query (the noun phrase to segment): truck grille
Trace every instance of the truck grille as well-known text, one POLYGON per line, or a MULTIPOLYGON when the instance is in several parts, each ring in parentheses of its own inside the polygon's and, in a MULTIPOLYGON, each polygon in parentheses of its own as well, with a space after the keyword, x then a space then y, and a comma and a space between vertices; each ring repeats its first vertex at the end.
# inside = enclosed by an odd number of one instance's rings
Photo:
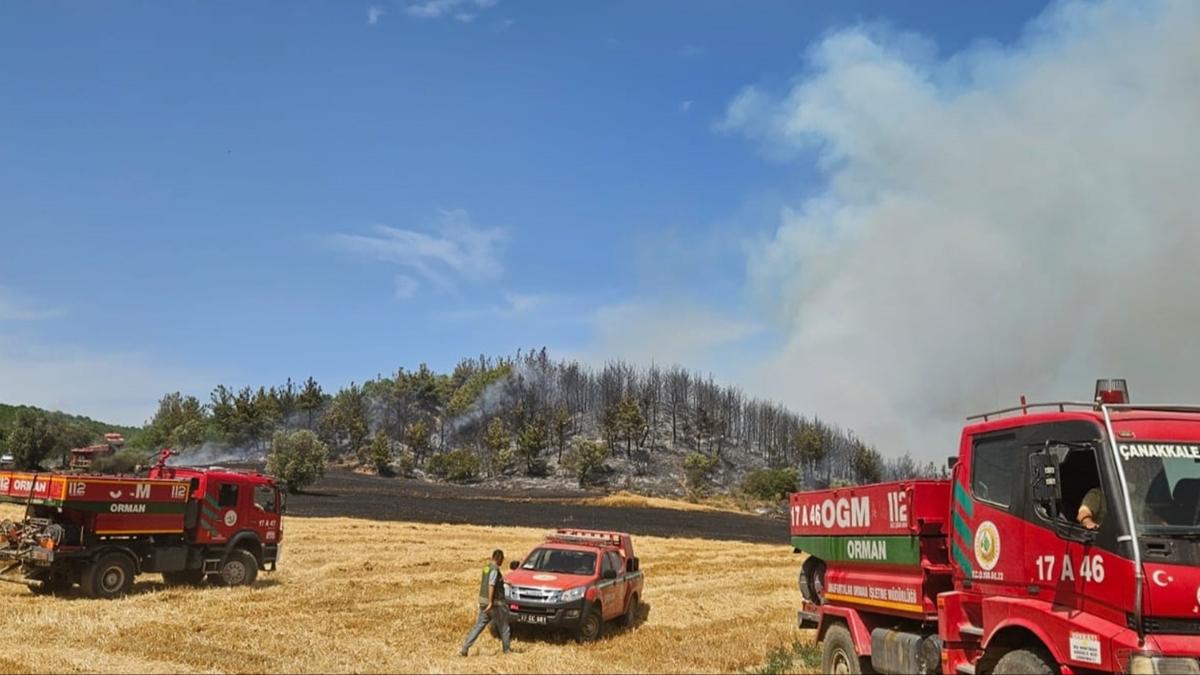
MULTIPOLYGON (((1200 622, 1190 619, 1180 619, 1149 617, 1143 617, 1143 623, 1147 634, 1180 635, 1200 635, 1200 622)), ((1127 623, 1130 628, 1134 628, 1135 620, 1133 614, 1127 614, 1127 623)))
POLYGON ((524 614, 529 614, 553 616, 558 611, 556 607, 544 607, 525 605, 515 605, 516 609, 512 611, 524 614))
POLYGON ((518 601, 549 602, 555 601, 560 592, 554 589, 532 587, 512 586, 510 589, 510 595, 508 599, 518 601))

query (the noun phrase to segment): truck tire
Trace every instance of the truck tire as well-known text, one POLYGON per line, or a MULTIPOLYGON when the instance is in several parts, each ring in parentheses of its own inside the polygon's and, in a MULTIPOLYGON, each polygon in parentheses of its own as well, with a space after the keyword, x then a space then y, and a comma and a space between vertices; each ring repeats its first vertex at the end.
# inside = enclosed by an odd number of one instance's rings
POLYGON ((81 578, 81 586, 84 596, 101 599, 114 599, 128 594, 132 588, 135 571, 134 563, 127 554, 113 552, 102 555, 84 568, 81 578))
POLYGON ((600 606, 598 605, 593 605, 582 618, 575 632, 575 640, 580 643, 599 640, 603 633, 604 623, 600 606))
POLYGON ((67 593, 71 588, 73 584, 70 578, 62 574, 47 572, 31 578, 41 581, 41 585, 31 586, 29 587, 32 593, 36 595, 62 595, 67 593))
POLYGON ((640 608, 639 596, 635 594, 630 597, 627 612, 622 616, 621 621, 622 626, 631 628, 635 626, 638 619, 638 615, 640 608))
POLYGON ((209 580, 216 585, 229 587, 253 584, 256 579, 258 568, 257 559, 249 552, 243 549, 235 549, 230 551, 216 573, 208 576, 209 580))
POLYGON ((205 576, 202 569, 193 569, 170 572, 163 572, 162 575, 164 583, 169 586, 200 586, 205 580, 205 576))
POLYGON ((825 575, 825 564, 823 560, 811 556, 805 560, 802 566, 799 578, 799 583, 802 596, 805 600, 817 605, 823 604, 825 589, 824 585, 825 575))
POLYGON ((855 650, 852 637, 847 627, 840 623, 834 623, 827 628, 822 643, 822 665, 821 672, 839 675, 860 675, 874 672, 868 660, 859 656, 855 650))
POLYGON ((1007 652, 1002 655, 991 672, 994 675, 1049 675, 1058 671, 1051 657, 1042 650, 1024 649, 1016 649, 1007 652))

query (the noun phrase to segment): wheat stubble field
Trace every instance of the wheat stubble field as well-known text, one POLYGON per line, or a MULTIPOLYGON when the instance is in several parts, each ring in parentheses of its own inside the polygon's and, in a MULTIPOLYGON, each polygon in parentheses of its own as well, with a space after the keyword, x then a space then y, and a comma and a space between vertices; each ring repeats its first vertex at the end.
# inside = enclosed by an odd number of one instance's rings
MULTIPOLYGON (((501 547, 511 556, 523 554, 539 541, 544 529, 291 517, 286 522, 285 554, 278 573, 262 575, 254 588, 165 589, 157 574, 140 577, 133 596, 113 602, 34 596, 18 585, 0 584, 0 630, 11 646, 0 654, 0 671, 207 672, 738 672, 760 665, 770 649, 792 645, 800 636, 794 625, 796 560, 786 545, 640 537, 636 540, 646 576, 644 622, 630 631, 611 627, 603 641, 585 646, 536 634, 520 634, 514 638, 514 654, 503 656, 498 641, 484 634, 467 660, 455 654, 473 619, 478 570, 492 547, 501 547)), ((19 509, 0 506, 0 517, 17 517, 19 509)))

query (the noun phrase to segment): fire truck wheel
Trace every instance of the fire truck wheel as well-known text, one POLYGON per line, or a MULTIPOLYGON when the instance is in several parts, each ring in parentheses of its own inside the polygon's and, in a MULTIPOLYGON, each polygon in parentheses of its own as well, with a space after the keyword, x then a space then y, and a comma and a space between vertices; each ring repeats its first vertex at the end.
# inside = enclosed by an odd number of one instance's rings
POLYGON ((640 610, 639 602, 639 598, 636 594, 631 596, 627 611, 622 617, 621 624, 626 627, 631 627, 635 626, 638 619, 638 614, 640 610))
POLYGON ((1016 649, 1007 652, 1000 657, 992 671, 993 675, 1049 675, 1057 671, 1052 659, 1046 654, 1039 650, 1016 649))
POLYGON ((162 575, 164 583, 169 586, 198 586, 204 582, 205 578, 202 570, 196 569, 194 570, 186 570, 171 572, 163 572, 162 575))
POLYGON ((258 568, 257 561, 253 554, 243 549, 233 549, 229 554, 217 573, 209 576, 210 581, 218 585, 230 587, 253 584, 256 579, 258 568))
POLYGON ((600 607, 594 604, 585 616, 584 616, 576 630, 575 638, 578 643, 589 642, 597 640, 602 636, 604 624, 600 607))
POLYGON ((81 579, 81 585, 84 595, 94 598, 109 599, 120 597, 128 593, 132 588, 135 571, 133 562, 126 554, 113 552, 103 555, 85 567, 81 579))
POLYGON ((857 675, 873 672, 869 660, 861 658, 856 653, 851 635, 848 629, 842 623, 836 623, 829 626, 822 641, 822 665, 821 672, 839 675, 857 675))

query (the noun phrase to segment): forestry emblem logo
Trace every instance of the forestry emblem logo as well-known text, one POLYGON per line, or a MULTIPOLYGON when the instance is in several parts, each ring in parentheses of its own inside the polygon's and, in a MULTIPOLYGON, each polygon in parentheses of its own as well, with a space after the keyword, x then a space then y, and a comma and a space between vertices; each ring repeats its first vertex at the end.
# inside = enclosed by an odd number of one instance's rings
POLYGON ((996 565, 1000 556, 1001 544, 998 528, 990 521, 983 521, 978 527, 975 534, 974 551, 977 562, 984 571, 991 571, 996 565))

